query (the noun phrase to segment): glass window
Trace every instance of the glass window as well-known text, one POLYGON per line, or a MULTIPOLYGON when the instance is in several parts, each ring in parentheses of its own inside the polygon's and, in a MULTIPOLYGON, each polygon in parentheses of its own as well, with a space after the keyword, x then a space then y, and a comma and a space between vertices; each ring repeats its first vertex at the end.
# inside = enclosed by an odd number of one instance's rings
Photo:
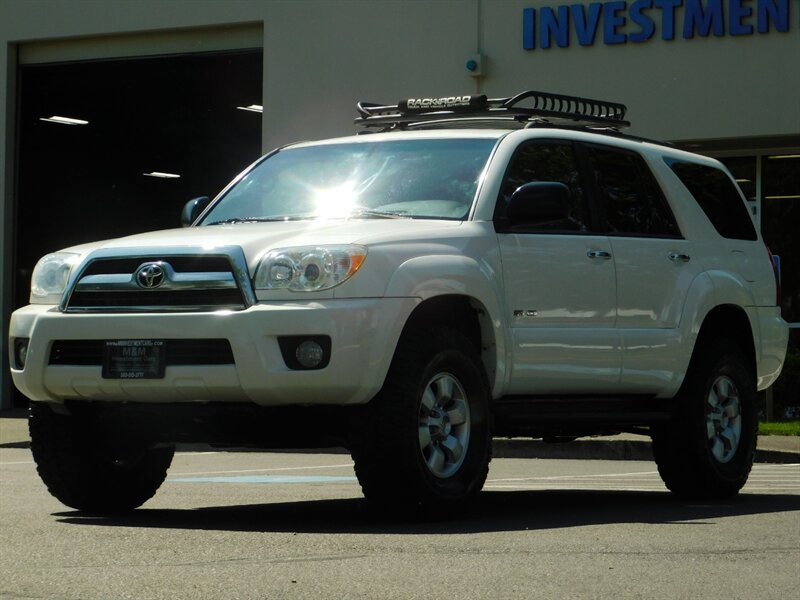
POLYGON ((468 215, 482 174, 496 140, 489 138, 470 139, 439 139, 363 142, 293 147, 275 153, 258 164, 229 190, 204 219, 203 225, 240 221, 261 221, 302 219, 394 216, 461 220, 468 215))
POLYGON ((783 316, 788 322, 800 323, 800 155, 773 155, 762 157, 762 231, 765 241, 775 255, 780 256, 783 316))
POLYGON ((591 218, 585 193, 583 189, 573 146, 569 143, 559 142, 533 142, 524 144, 518 149, 511 162, 505 176, 502 186, 495 216, 495 220, 502 221, 505 216, 505 207, 514 191, 526 183, 537 182, 556 182, 565 184, 569 190, 568 203, 568 218, 524 228, 526 231, 547 232, 585 232, 591 230, 591 218))
POLYGON ((589 162, 602 200, 609 235, 655 236, 664 237, 679 237, 680 233, 657 183, 643 159, 635 153, 613 148, 592 145, 587 147, 589 162))
POLYGON ((749 202, 756 202, 757 198, 757 157, 740 157, 720 158, 719 160, 728 168, 745 197, 749 202))
POLYGON ((752 219, 734 183, 724 171, 707 165, 677 161, 667 161, 671 168, 693 196, 719 234, 725 238, 747 240, 756 240, 757 236, 752 219))

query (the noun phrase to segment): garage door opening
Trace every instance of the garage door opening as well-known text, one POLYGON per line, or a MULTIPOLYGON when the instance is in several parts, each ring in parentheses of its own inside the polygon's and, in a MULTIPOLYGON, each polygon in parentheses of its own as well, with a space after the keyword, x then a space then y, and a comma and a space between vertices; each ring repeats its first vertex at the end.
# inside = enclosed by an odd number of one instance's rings
POLYGON ((71 245, 152 230, 178 227, 181 208, 188 199, 203 195, 212 196, 261 153, 262 51, 256 50, 147 58, 20 66, 19 73, 19 104, 14 257, 16 307, 27 304, 31 271, 41 255, 71 245))

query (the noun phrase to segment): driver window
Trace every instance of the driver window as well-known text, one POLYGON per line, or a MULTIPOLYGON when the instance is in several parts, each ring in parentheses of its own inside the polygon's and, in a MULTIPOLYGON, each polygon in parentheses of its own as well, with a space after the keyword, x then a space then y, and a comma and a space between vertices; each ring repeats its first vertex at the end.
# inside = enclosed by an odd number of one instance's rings
POLYGON ((574 149, 572 144, 563 142, 534 142, 521 145, 512 159, 503 181, 495 213, 495 223, 502 223, 506 218, 506 206, 514 191, 522 185, 532 182, 557 182, 565 184, 569 190, 568 199, 568 218, 525 227, 526 232, 552 233, 557 232, 589 232, 591 228, 591 218, 579 171, 574 149))

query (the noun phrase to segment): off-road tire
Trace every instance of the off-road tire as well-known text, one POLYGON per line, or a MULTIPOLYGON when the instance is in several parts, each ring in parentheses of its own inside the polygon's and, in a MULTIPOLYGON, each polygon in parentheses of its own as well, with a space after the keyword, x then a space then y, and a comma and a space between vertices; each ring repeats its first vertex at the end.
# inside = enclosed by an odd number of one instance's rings
POLYGON ((755 381, 753 371, 740 348, 732 341, 724 339, 707 339, 701 341, 694 355, 685 381, 678 395, 677 413, 673 421, 654 428, 652 432, 654 457, 662 480, 671 491, 682 498, 711 499, 725 499, 737 494, 746 482, 752 466, 756 450, 758 425, 755 381))
POLYGON ((140 506, 154 495, 164 480, 174 454, 173 447, 128 449, 122 457, 103 448, 91 430, 79 418, 55 413, 47 404, 31 403, 29 415, 29 427, 32 453, 40 476, 51 494, 64 504, 78 510, 100 514, 112 514, 130 511, 140 506))
POLYGON ((485 481, 491 456, 491 431, 489 409, 490 391, 485 371, 474 345, 461 332, 445 328, 429 331, 415 330, 404 334, 397 348, 387 378, 381 391, 366 407, 359 420, 359 429, 352 450, 356 473, 365 496, 374 506, 402 508, 425 506, 445 511, 463 505, 478 494, 485 481))

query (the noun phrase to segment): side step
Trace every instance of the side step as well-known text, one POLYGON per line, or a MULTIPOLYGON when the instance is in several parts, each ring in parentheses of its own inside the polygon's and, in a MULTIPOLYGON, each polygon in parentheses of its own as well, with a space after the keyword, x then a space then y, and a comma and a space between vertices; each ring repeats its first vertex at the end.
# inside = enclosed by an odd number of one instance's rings
POLYGON ((640 427, 646 427, 672 419, 675 413, 675 401, 671 399, 659 399, 646 395, 617 397, 593 396, 530 397, 512 396, 501 398, 493 402, 494 436, 557 437, 579 437, 589 435, 608 434, 640 427))

